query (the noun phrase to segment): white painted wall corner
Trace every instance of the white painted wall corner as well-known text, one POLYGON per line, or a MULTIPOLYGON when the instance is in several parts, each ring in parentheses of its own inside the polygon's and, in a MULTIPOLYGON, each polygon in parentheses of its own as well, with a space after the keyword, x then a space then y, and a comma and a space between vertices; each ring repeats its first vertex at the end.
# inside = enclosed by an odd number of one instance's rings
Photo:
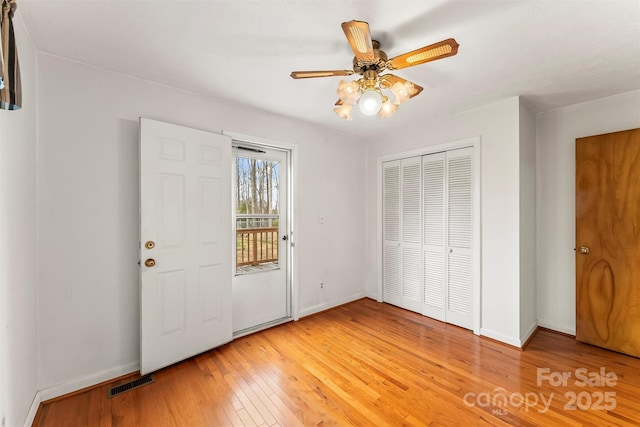
POLYGON ((367 296, 366 292, 362 291, 364 292, 359 292, 346 297, 336 302, 329 304, 324 303, 301 309, 299 313, 301 318, 345 304, 358 300, 367 296))

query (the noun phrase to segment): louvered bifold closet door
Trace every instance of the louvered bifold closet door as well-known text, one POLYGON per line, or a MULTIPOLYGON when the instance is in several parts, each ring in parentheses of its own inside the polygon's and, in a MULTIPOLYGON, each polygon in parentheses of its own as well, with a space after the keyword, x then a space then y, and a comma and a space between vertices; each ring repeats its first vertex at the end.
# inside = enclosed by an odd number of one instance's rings
POLYGON ((400 240, 401 228, 400 183, 400 161, 384 162, 382 167, 383 179, 383 199, 382 197, 383 222, 383 300, 392 304, 398 305, 402 299, 402 293, 401 284, 402 276, 400 266, 401 259, 400 254, 401 238, 400 240))
POLYGON ((447 182, 446 186, 447 212, 447 242, 448 252, 447 269, 446 322, 454 324, 469 329, 473 328, 472 314, 473 306, 472 244, 473 234, 472 226, 473 222, 473 188, 472 184, 473 173, 472 148, 466 148, 447 152, 447 182))
POLYGON ((422 305, 423 283, 422 248, 422 230, 421 207, 422 203, 421 190, 421 156, 401 160, 401 208, 402 214, 401 257, 402 279, 402 301, 399 305, 403 308, 421 313, 422 305))
POLYGON ((446 259, 445 242, 446 221, 445 210, 445 168, 446 156, 444 152, 427 155, 422 157, 423 207, 423 247, 424 283, 424 296, 422 310, 422 314, 445 322, 446 284, 446 272, 445 263, 446 259))

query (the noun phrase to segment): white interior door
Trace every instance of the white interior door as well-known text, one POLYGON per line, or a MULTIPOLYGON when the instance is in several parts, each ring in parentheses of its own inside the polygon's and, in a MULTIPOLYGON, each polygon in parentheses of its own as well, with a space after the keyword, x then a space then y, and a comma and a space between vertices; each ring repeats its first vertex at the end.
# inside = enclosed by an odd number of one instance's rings
POLYGON ((409 310, 420 312, 422 307, 423 279, 422 251, 421 238, 422 232, 421 209, 421 157, 413 157, 401 160, 401 183, 402 229, 401 241, 402 297, 403 307, 409 310))
POLYGON ((447 190, 446 194, 447 204, 447 274, 446 321, 464 328, 473 329, 473 266, 472 262, 473 224, 473 175, 472 148, 465 148, 447 152, 447 190))
POLYGON ((141 374, 151 372, 230 341, 232 337, 231 314, 231 276, 230 189, 231 138, 224 136, 142 118, 140 122, 140 167, 141 265, 140 306, 141 374))
POLYGON ((473 189, 473 148, 465 148, 386 162, 382 164, 383 266, 383 300, 406 309, 418 312, 430 317, 473 330, 474 292, 473 257, 473 214, 474 210, 473 189))
POLYGON ((421 184, 420 180, 421 172, 421 157, 414 157, 398 161, 384 162, 383 167, 383 229, 384 251, 383 257, 384 293, 384 301, 411 310, 420 312, 422 304, 422 287, 423 280, 421 246, 421 184))
POLYGON ((392 304, 400 306, 402 303, 402 288, 401 284, 402 278, 402 272, 400 268, 401 238, 400 239, 401 219, 400 192, 400 160, 383 163, 383 184, 382 188, 383 194, 382 198, 383 232, 383 300, 392 304))
POLYGON ((445 168, 445 152, 423 156, 423 228, 424 284, 424 298, 422 310, 422 314, 445 322, 446 288, 446 253, 445 249, 446 241, 445 168))
POLYGON ((289 230, 288 223, 288 152, 260 147, 253 147, 240 144, 240 148, 234 147, 233 175, 234 179, 234 231, 236 238, 234 255, 233 296, 233 335, 242 335, 291 318, 291 305, 288 260, 289 230))

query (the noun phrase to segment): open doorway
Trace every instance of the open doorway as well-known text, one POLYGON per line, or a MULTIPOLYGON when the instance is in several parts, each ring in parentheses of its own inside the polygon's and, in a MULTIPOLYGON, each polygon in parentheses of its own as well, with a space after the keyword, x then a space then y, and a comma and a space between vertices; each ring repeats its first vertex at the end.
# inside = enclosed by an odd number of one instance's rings
POLYGON ((291 319, 291 292, 288 255, 289 231, 289 151, 276 149, 234 141, 233 156, 233 192, 234 196, 233 211, 235 241, 233 291, 233 329, 235 337, 291 319))

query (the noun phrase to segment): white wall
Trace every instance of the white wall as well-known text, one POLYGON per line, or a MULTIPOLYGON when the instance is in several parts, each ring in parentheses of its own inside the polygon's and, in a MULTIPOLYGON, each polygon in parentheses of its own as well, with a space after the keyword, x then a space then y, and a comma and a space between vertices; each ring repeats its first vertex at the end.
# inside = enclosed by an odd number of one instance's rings
POLYGON ((536 116, 521 98, 520 103, 519 133, 520 137, 520 241, 520 340, 523 344, 535 330, 537 325, 536 290, 536 116))
POLYGON ((0 110, 0 425, 13 426, 23 425, 37 390, 37 326, 36 243, 36 142, 37 138, 36 53, 18 12, 14 22, 21 72, 23 95, 23 109, 16 111, 0 110))
MULTIPOLYGON (((437 120, 418 124, 403 131, 381 136, 367 145, 366 182, 366 245, 367 249, 366 268, 367 293, 373 298, 377 297, 376 233, 377 219, 376 175, 377 159, 382 156, 477 136, 481 136, 481 171, 482 297, 481 334, 515 345, 520 345, 519 295, 520 291, 519 250, 520 246, 519 215, 520 202, 519 183, 519 97, 514 97, 487 106, 437 120)), ((409 104, 403 108, 419 108, 418 104, 409 104)))
MULTIPOLYGON (((40 314, 39 384, 42 389, 62 384, 84 385, 135 368, 139 361, 138 338, 138 117, 142 116, 215 132, 226 130, 299 144, 299 230, 295 230, 299 265, 300 311, 306 313, 364 295, 364 190, 364 169, 363 146, 352 138, 310 125, 99 69, 41 54, 39 58, 40 110, 39 183, 40 270, 39 274, 40 314), (325 281, 325 291, 319 291, 319 280, 325 281), (322 226, 317 220, 321 214, 326 220, 322 226)), ((59 393, 65 387, 54 387, 59 393)))
POLYGON ((575 335, 575 138, 606 133, 640 127, 640 90, 627 93, 575 105, 539 114, 537 121, 537 245, 537 259, 538 325, 575 335))

